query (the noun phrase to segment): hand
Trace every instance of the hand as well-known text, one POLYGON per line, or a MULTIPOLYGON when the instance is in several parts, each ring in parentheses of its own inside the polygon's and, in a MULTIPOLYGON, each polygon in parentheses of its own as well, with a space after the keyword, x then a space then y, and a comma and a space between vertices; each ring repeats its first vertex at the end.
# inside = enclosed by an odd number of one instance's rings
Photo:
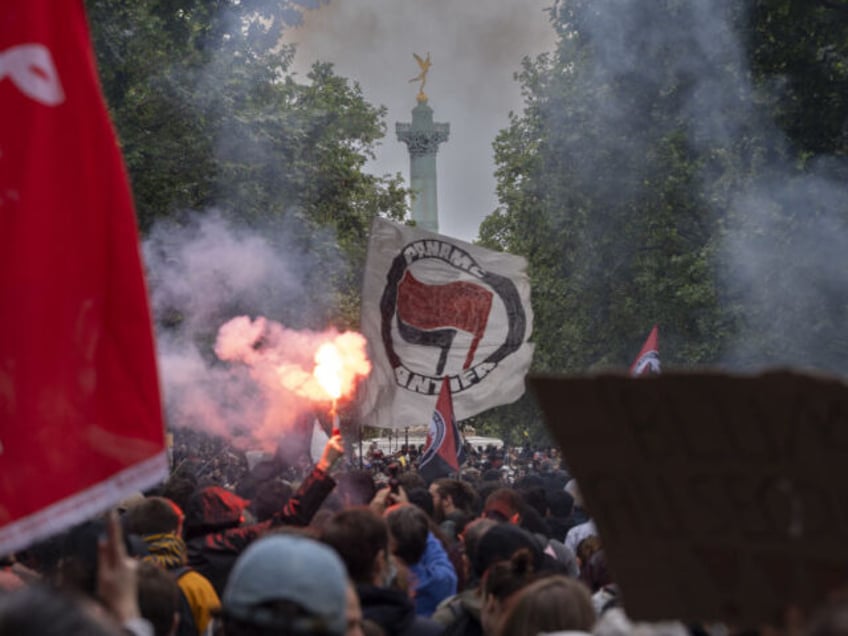
POLYGON ((398 486, 398 493, 393 493, 390 487, 386 486, 377 492, 369 505, 374 511, 381 515, 389 508, 394 505, 400 503, 408 503, 408 498, 406 493, 402 486, 398 486))
POLYGON ((100 539, 98 544, 97 595, 107 608, 113 613, 120 623, 140 617, 140 613, 137 597, 136 561, 127 555, 120 524, 117 515, 113 510, 108 516, 105 537, 100 539))
POLYGON ((318 469, 326 473, 330 470, 335 462, 344 455, 345 451, 344 442, 341 434, 333 434, 328 440, 325 446, 321 457, 317 464, 318 469))

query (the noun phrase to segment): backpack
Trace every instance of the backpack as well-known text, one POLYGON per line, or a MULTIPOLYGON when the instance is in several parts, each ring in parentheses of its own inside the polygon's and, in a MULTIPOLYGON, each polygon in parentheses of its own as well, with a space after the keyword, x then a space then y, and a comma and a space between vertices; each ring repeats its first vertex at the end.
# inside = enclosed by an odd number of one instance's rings
MULTIPOLYGON (((188 601, 181 587, 179 589, 178 609, 179 621, 176 636, 198 636, 199 633, 188 601)), ((184 566, 171 571, 173 578, 176 583, 180 578, 192 569, 188 566, 184 566)))

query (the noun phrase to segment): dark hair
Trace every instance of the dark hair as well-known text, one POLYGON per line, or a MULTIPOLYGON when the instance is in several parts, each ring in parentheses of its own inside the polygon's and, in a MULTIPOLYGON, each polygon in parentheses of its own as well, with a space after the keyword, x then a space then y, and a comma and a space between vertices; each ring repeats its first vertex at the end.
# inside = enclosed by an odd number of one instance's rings
POLYGON ((125 513, 123 520, 123 524, 126 532, 141 535, 145 535, 175 532, 179 526, 181 519, 181 512, 175 503, 165 497, 147 497, 125 513))
POLYGON ((292 487, 288 484, 275 479, 259 483, 249 507, 258 522, 266 521, 282 510, 293 494, 292 487))
POLYGON ((13 634, 17 636, 119 636, 120 632, 116 625, 114 630, 94 619, 76 599, 40 584, 36 584, 0 596, 0 634, 13 634))
POLYGON ((335 550, 345 564, 349 576, 354 583, 372 583, 376 560, 380 550, 388 551, 388 528, 385 520, 368 507, 360 506, 341 511, 332 516, 323 527, 320 539, 335 550))
POLYGON ((495 490, 489 494, 485 501, 484 509, 486 517, 494 513, 503 518, 504 521, 508 520, 515 514, 521 514, 525 507, 522 497, 517 491, 511 488, 502 487, 495 490))
POLYGON ((160 495, 176 503, 181 510, 185 511, 191 496, 196 490, 198 485, 198 480, 193 474, 187 473, 176 473, 165 483, 161 490, 160 495))
POLYGON ((529 583, 517 593, 501 623, 500 633, 512 636, 535 636, 543 632, 574 631, 591 632, 597 619, 588 589, 579 581, 563 576, 549 576, 529 583))
POLYGON ((478 498, 477 494, 471 485, 464 481, 447 478, 436 479, 434 483, 440 496, 443 497, 450 496, 455 507, 469 514, 473 512, 478 498))
POLYGON ((336 491, 347 506, 367 505, 374 497, 377 491, 373 476, 369 471, 363 470, 356 470, 340 474, 336 479, 337 482, 336 491))
POLYGON ((386 515, 386 519, 390 534, 394 541, 393 552, 409 566, 417 564, 422 557, 426 549, 429 529, 429 521, 425 512, 415 505, 407 504, 391 508, 386 515))
POLYGON ((138 601, 141 615, 152 624, 156 636, 166 636, 171 632, 178 609, 180 590, 174 578, 160 567, 150 562, 140 562, 137 569, 138 601))
POLYGON ((472 574, 472 580, 478 579, 483 576, 484 571, 478 571, 476 566, 482 563, 475 558, 479 543, 484 534, 498 523, 494 520, 483 518, 479 518, 467 523, 462 532, 462 539, 466 557, 471 566, 472 574))
POLYGON ((472 562, 475 572, 484 573, 494 563, 510 559, 520 550, 524 550, 533 556, 533 566, 536 570, 541 569, 544 559, 542 548, 532 535, 519 527, 506 523, 499 523, 485 532, 478 542, 477 548, 472 556, 472 562))
POLYGON ((517 591, 536 578, 538 570, 534 565, 534 556, 530 550, 522 548, 515 552, 509 560, 499 561, 492 565, 485 574, 482 585, 483 598, 492 596, 499 601, 504 601, 517 591))
POLYGON ((422 510, 428 517, 433 518, 434 514, 434 510, 432 498, 428 490, 421 488, 414 488, 407 491, 407 498, 409 502, 422 510))
POLYGON ((549 491, 546 496, 548 509, 549 509, 551 516, 563 518, 567 518, 571 513, 573 509, 574 501, 573 497, 568 493, 563 490, 558 490, 554 491, 549 491))

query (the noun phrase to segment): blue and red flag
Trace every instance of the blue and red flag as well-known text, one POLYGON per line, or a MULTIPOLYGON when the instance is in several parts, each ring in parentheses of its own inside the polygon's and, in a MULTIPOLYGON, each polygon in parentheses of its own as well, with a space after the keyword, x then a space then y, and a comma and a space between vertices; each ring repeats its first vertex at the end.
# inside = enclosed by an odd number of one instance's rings
POLYGON ((645 375, 656 375, 660 374, 661 370, 658 346, 658 326, 654 325, 638 356, 630 368, 630 375, 635 377, 645 375))
POLYGON ((419 464, 419 474, 429 483, 437 479, 458 472, 465 459, 464 449, 461 435, 454 416, 449 379, 445 377, 442 382, 439 395, 431 421, 425 446, 419 464))

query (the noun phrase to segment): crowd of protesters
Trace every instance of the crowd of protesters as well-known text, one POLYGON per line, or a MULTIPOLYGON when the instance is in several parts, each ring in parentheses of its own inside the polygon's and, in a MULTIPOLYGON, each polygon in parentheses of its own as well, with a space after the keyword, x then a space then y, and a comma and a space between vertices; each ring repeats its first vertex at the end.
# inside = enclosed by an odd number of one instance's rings
MULTIPOLYGON (((171 477, 157 489, 127 499, 108 516, 92 520, 3 560, 0 572, 0 634, 184 636, 347 635, 439 635, 532 636, 548 634, 619 636, 626 634, 713 634, 714 625, 634 624, 628 620, 606 562, 603 544, 583 505, 577 485, 562 466, 555 450, 467 449, 467 461, 460 472, 426 483, 415 469, 420 449, 404 447, 388 457, 372 446, 363 458, 350 459, 340 434, 330 437, 318 461, 286 465, 273 459, 249 467, 244 454, 209 436, 183 431, 174 436, 171 477)), ((806 630, 811 636, 848 633, 845 616, 835 611, 806 630)))

